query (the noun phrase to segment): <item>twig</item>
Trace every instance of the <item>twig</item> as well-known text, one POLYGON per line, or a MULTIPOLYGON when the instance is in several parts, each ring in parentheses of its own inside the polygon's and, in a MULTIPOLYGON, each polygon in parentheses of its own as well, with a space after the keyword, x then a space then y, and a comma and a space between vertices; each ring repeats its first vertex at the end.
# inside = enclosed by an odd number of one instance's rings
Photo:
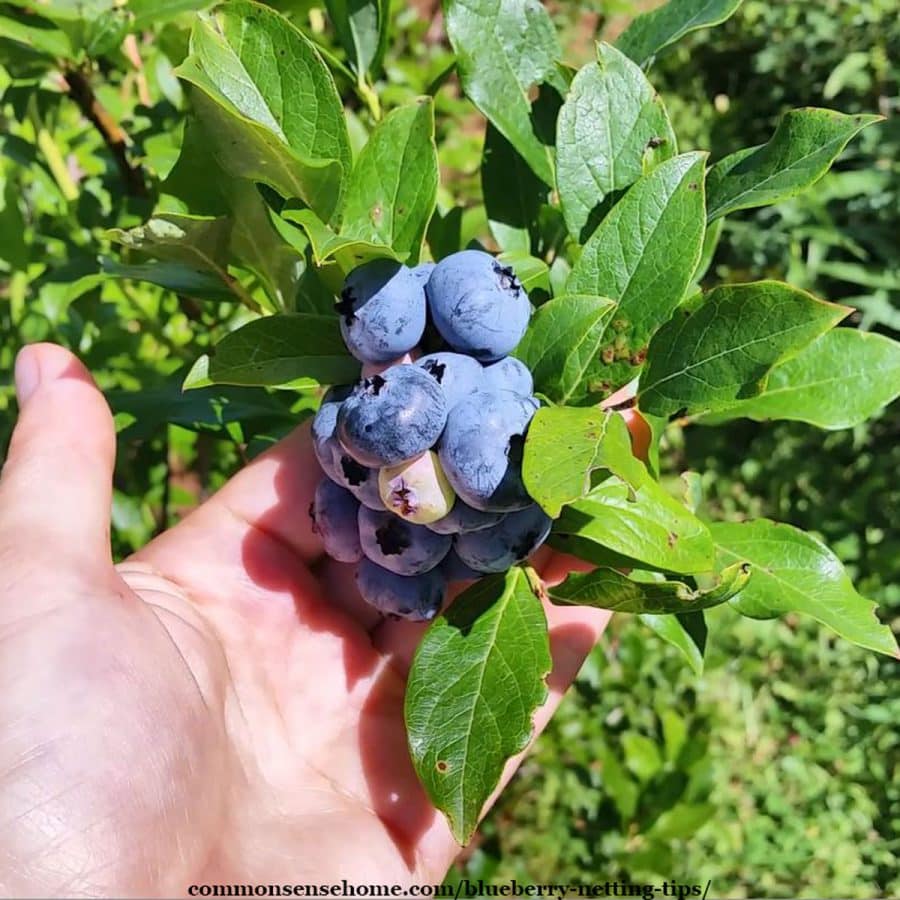
POLYGON ((98 100, 89 81, 83 72, 76 69, 67 68, 63 73, 64 80, 67 86, 71 97, 83 114, 100 133, 112 155, 130 196, 143 197, 149 195, 143 170, 140 165, 132 165, 128 158, 126 150, 129 142, 125 132, 98 100))

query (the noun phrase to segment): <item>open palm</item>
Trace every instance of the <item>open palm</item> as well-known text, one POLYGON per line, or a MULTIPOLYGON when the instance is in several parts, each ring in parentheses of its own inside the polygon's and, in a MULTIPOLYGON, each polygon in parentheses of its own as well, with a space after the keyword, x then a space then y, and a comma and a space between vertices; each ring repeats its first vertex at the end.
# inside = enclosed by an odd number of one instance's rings
MULTIPOLYGON (((110 412, 84 367, 62 348, 37 344, 22 352, 16 369, 21 411, 0 485, 0 891, 18 896, 175 896, 203 883, 438 882, 460 848, 416 781, 407 752, 402 710, 405 675, 423 626, 384 619, 358 599, 349 567, 326 560, 306 513, 319 474, 304 427, 256 460, 198 510, 116 568, 109 557, 109 523, 115 442, 110 412)), ((548 609, 554 659, 550 699, 536 718, 541 728, 607 621, 606 613, 591 610, 548 609)), ((538 562, 546 580, 561 579, 566 561, 548 553, 538 562)))

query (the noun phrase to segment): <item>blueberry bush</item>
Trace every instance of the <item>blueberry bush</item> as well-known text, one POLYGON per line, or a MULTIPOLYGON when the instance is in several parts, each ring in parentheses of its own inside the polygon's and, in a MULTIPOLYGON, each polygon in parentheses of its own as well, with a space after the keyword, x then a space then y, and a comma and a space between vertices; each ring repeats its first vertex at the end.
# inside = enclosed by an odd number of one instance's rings
MULTIPOLYGON (((728 20, 741 0, 675 0, 644 14, 579 68, 570 64, 549 11, 533 0, 445 2, 446 43, 429 34, 433 23, 406 19, 395 48, 388 3, 261 4, 92 0, 79 5, 23 1, 0 6, 5 128, 0 134, 4 285, 11 342, 3 347, 5 366, 16 343, 53 336, 79 349, 100 374, 126 445, 113 515, 122 552, 177 515, 196 469, 221 472, 262 449, 316 409, 312 434, 324 474, 311 513, 332 556, 357 565, 361 593, 386 612, 432 617, 410 674, 406 711, 411 756, 424 786, 462 844, 469 841, 507 758, 528 745, 533 712, 545 699, 550 649, 541 601, 589 605, 633 615, 694 668, 701 667, 710 622, 729 630, 737 620, 806 617, 861 648, 896 656, 896 641, 820 538, 769 518, 733 518, 702 502, 703 473, 671 479, 664 431, 788 419, 831 431, 857 428, 900 394, 900 347, 887 336, 841 325, 854 311, 767 276, 709 285, 718 242, 752 211, 816 192, 849 142, 883 127, 874 112, 804 107, 788 110, 751 146, 685 151, 653 79, 656 62, 670 66, 682 38, 728 20), (543 539, 595 567, 548 590, 527 566, 527 552, 543 539), (445 582, 485 574, 439 615, 445 582), (390 366, 417 344, 426 356, 390 366)), ((652 792, 655 752, 634 738, 635 775, 652 792)), ((639 795, 623 786, 614 804, 625 821, 637 813, 639 795)), ((663 718, 676 757, 688 745, 663 718)), ((701 784, 692 805, 698 822, 706 808, 701 784)))

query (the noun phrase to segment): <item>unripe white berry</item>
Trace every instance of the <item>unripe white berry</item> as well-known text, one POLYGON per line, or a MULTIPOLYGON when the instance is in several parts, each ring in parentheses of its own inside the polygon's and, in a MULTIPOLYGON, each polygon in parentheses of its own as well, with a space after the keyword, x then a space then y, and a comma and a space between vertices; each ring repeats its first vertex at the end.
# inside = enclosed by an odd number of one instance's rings
POLYGON ((428 524, 443 518, 454 506, 455 494, 444 473, 437 456, 433 451, 429 451, 414 460, 397 465, 382 468, 379 473, 379 485, 380 495, 387 509, 406 520, 418 524, 428 524))

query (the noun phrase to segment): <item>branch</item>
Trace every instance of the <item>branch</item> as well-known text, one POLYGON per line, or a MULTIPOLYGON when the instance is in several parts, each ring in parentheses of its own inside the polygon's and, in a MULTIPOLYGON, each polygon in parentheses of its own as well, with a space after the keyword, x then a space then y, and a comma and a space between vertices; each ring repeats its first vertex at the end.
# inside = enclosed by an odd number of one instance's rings
POLYGON ((132 165, 128 158, 126 151, 129 141, 126 133, 98 100, 85 74, 77 69, 66 69, 62 74, 71 97, 86 118, 91 122, 101 135, 110 151, 126 187, 126 191, 130 196, 143 197, 149 195, 143 169, 140 165, 132 165))

